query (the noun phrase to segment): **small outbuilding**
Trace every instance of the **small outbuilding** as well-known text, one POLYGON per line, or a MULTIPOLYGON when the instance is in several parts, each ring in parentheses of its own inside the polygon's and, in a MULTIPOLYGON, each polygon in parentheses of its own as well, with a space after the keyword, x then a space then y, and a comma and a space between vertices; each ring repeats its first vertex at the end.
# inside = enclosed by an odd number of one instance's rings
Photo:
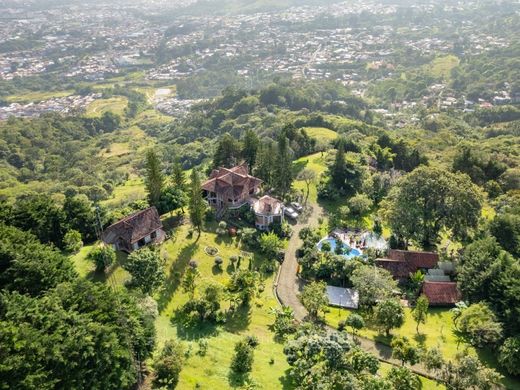
POLYGON ((142 247, 149 244, 162 242, 165 238, 165 234, 161 220, 157 210, 154 206, 130 215, 106 228, 102 235, 102 240, 105 244, 110 245, 116 250, 120 250, 129 253, 142 247))
POLYGON ((457 287, 457 283, 449 281, 424 281, 422 288, 422 293, 428 298, 430 306, 453 306, 461 300, 461 295, 457 287))
POLYGON ((359 294, 357 290, 352 289, 348 288, 344 288, 333 286, 326 286, 326 292, 329 300, 329 304, 333 306, 352 309, 357 309, 359 306, 359 294))

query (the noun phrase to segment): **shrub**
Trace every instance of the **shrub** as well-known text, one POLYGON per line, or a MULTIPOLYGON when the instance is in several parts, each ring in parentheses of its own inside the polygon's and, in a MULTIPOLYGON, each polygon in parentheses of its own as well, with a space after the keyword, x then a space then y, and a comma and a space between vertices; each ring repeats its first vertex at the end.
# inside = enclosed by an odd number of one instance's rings
POLYGON ((154 386, 158 388, 164 387, 173 389, 177 386, 184 359, 184 354, 181 345, 174 341, 172 340, 166 342, 164 347, 160 354, 154 363, 154 370, 155 374, 154 381, 154 386))
POLYGON ((215 266, 220 269, 221 269, 222 266, 224 261, 223 261, 222 257, 217 256, 216 258, 215 256, 214 262, 215 266))
POLYGON ((100 272, 103 271, 110 266, 115 262, 116 256, 114 249, 111 247, 102 245, 96 247, 91 250, 88 256, 89 259, 95 263, 96 271, 100 272))
POLYGON ((250 345, 250 341, 246 338, 236 343, 235 348, 235 353, 232 360, 231 365, 231 370, 236 373, 243 374, 247 373, 251 371, 254 357, 253 354, 254 347, 250 345))
POLYGON ((494 345, 502 338, 502 327, 500 323, 496 321, 495 315, 488 306, 482 303, 476 303, 463 310, 458 320, 458 324, 460 331, 468 337, 471 344, 480 347, 487 345, 494 345))
POLYGON ((81 233, 79 231, 75 230, 72 229, 67 232, 64 237, 63 242, 66 250, 71 253, 75 253, 77 252, 82 248, 83 244, 81 237, 81 233))
POLYGON ((499 350, 499 354, 498 358, 500 365, 506 369, 509 374, 518 376, 520 373, 520 335, 515 337, 511 337, 505 340, 499 350))

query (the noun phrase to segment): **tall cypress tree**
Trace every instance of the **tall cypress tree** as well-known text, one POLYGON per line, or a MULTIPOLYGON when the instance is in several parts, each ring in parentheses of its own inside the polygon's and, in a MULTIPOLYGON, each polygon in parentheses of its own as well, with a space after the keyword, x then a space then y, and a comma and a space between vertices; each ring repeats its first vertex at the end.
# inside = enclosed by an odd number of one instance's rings
POLYGON ((265 186, 270 187, 274 186, 273 180, 274 176, 275 160, 273 157, 275 153, 274 147, 272 142, 265 142, 260 145, 257 155, 256 162, 256 168, 254 171, 255 176, 263 180, 265 186))
POLYGON ((292 153, 288 145, 288 140, 285 131, 282 131, 278 138, 278 142, 274 180, 275 189, 283 199, 291 189, 293 179, 292 160, 292 153))
POLYGON ((347 166, 345 158, 344 143, 340 140, 338 143, 337 150, 335 158, 333 165, 329 167, 329 172, 333 186, 338 190, 343 191, 345 186, 345 182, 347 174, 347 166))
POLYGON ((186 190, 186 176, 181 163, 177 160, 173 165, 172 167, 171 178, 173 185, 178 189, 184 191, 186 190))
POLYGON ((239 159, 241 155, 241 146, 239 141, 232 137, 229 133, 225 133, 225 134, 221 136, 218 142, 217 148, 214 155, 213 166, 214 168, 223 167, 229 168, 237 165, 239 159))
POLYGON ((258 137, 255 132, 250 129, 246 131, 243 142, 242 155, 248 165, 251 173, 255 165, 259 146, 260 141, 258 137))
POLYGON ((206 213, 206 206, 205 201, 202 195, 201 184, 199 173, 196 169, 193 169, 191 174, 190 193, 189 209, 190 219, 192 224, 197 230, 200 236, 204 218, 206 213))
POLYGON ((164 187, 164 183, 165 179, 161 169, 161 163, 154 149, 151 149, 146 153, 145 170, 146 168, 145 185, 148 196, 149 203, 153 206, 158 206, 161 195, 164 187))

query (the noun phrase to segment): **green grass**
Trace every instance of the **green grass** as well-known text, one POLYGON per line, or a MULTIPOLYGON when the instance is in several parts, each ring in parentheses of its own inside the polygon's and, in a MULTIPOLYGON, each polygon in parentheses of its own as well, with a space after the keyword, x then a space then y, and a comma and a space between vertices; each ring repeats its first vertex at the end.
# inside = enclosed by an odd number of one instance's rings
MULTIPOLYGON (((230 256, 238 254, 243 248, 235 238, 217 236, 214 232, 217 227, 216 223, 209 224, 207 229, 198 238, 196 233, 189 235, 191 228, 188 224, 177 225, 172 219, 164 219, 164 225, 173 237, 161 245, 160 251, 166 262, 165 266, 167 277, 163 290, 156 294, 160 312, 156 322, 158 350, 169 339, 173 338, 180 339, 189 355, 183 367, 178 388, 224 389, 241 387, 244 383, 230 373, 229 367, 234 351, 234 344, 246 335, 255 335, 261 344, 255 349, 253 369, 247 381, 265 389, 276 388, 291 389, 286 373, 289 367, 283 353, 283 344, 274 341, 274 334, 268 329, 274 318, 269 309, 278 305, 272 289, 274 275, 264 276, 261 283, 266 287, 254 300, 249 307, 240 309, 221 326, 206 324, 188 328, 171 320, 175 311, 190 298, 180 289, 180 281, 189 261, 193 259, 197 260, 201 277, 198 283, 199 287, 210 281, 226 285, 234 269, 229 260, 230 256), (207 255, 204 250, 208 246, 213 246, 219 249, 218 255, 225 259, 222 271, 214 268, 214 257, 207 255), (207 339, 209 347, 205 356, 198 355, 198 341, 202 338, 207 339)), ((106 276, 94 272, 94 267, 87 258, 92 246, 85 246, 72 259, 80 276, 121 286, 130 277, 121 267, 127 257, 119 252, 117 262, 109 271, 106 276)), ((252 268, 258 267, 265 259, 255 254, 252 260, 252 268)), ((240 267, 245 268, 249 266, 249 260, 242 260, 240 267)), ((228 302, 222 302, 222 308, 227 310, 228 302)))
POLYGON ((136 200, 145 198, 146 196, 145 188, 143 180, 140 178, 134 178, 127 181, 122 185, 115 187, 111 198, 106 200, 102 201, 102 204, 108 207, 118 207, 136 200))
POLYGON ((125 108, 126 108, 129 100, 125 97, 118 96, 107 99, 100 99, 96 100, 90 104, 87 108, 86 113, 87 116, 98 117, 102 115, 106 112, 112 112, 119 115, 123 116, 125 108))
MULTIPOLYGON (((167 258, 167 278, 164 291, 157 296, 161 313, 156 322, 159 346, 170 338, 177 337, 184 341, 187 348, 192 348, 193 353, 184 366, 178 388, 193 388, 198 383, 202 389, 229 388, 237 385, 229 374, 229 367, 233 354, 234 344, 244 335, 256 335, 261 343, 256 350, 251 380, 263 388, 288 388, 283 383, 288 365, 283 354, 283 345, 275 342, 268 328, 274 319, 269 308, 278 306, 272 291, 273 275, 262 281, 266 288, 251 305, 249 313, 245 310, 238 311, 226 324, 220 327, 209 325, 188 329, 170 321, 176 309, 187 301, 188 297, 179 286, 181 277, 191 259, 197 260, 201 278, 199 286, 209 281, 215 281, 224 285, 228 282, 232 268, 229 261, 229 257, 240 253, 241 247, 237 240, 228 237, 220 238, 213 232, 217 224, 211 224, 208 231, 203 232, 198 240, 196 233, 189 237, 190 225, 182 225, 172 231, 174 238, 163 244, 161 251, 167 258), (213 246, 219 249, 218 255, 224 259, 223 272, 214 268, 214 258, 203 251, 206 246, 213 246), (205 356, 196 355, 198 349, 196 341, 205 337, 209 343, 209 349, 205 356), (275 360, 275 364, 270 364, 271 358, 275 360)), ((255 268, 263 259, 256 255, 253 261, 255 268)), ((240 268, 248 267, 248 260, 243 260, 240 268)))
POLYGON ((310 137, 320 140, 332 141, 338 138, 338 133, 334 131, 327 128, 321 127, 304 127, 305 130, 310 137))
MULTIPOLYGON (((446 360, 454 359, 457 353, 464 353, 477 354, 482 362, 488 366, 500 371, 495 357, 489 350, 477 350, 470 345, 462 338, 458 336, 454 327, 450 310, 446 308, 430 308, 426 323, 419 326, 419 335, 416 331, 416 324, 411 315, 411 309, 404 307, 405 315, 405 323, 401 328, 392 330, 390 338, 379 332, 375 327, 368 323, 366 328, 362 329, 358 334, 362 336, 389 345, 393 336, 406 336, 418 345, 427 348, 438 347, 446 360)), ((326 315, 326 322, 333 327, 337 328, 339 321, 345 320, 352 311, 347 309, 330 308, 326 315)), ((504 377, 503 384, 508 388, 513 389, 520 388, 520 381, 519 379, 506 376, 504 372, 500 372, 504 377)))
POLYGON ((456 56, 452 55, 443 56, 437 57, 429 64, 425 66, 426 71, 436 77, 441 77, 445 80, 449 80, 451 77, 451 70, 459 65, 460 61, 456 56))
POLYGON ((58 91, 36 92, 30 92, 12 95, 7 96, 5 99, 10 103, 15 102, 21 102, 19 103, 28 102, 38 102, 51 99, 52 98, 56 98, 68 96, 74 93, 72 90, 66 90, 64 91, 58 91))
MULTIPOLYGON (((317 191, 316 187, 319 181, 320 175, 325 172, 327 168, 325 164, 325 159, 328 153, 317 153, 307 156, 301 158, 297 160, 293 163, 296 171, 299 172, 305 168, 309 169, 315 172, 316 176, 315 182, 310 186, 309 197, 309 201, 315 203, 317 202, 317 191)), ((306 192, 306 186, 305 182, 296 180, 293 186, 295 189, 300 190, 306 192)))

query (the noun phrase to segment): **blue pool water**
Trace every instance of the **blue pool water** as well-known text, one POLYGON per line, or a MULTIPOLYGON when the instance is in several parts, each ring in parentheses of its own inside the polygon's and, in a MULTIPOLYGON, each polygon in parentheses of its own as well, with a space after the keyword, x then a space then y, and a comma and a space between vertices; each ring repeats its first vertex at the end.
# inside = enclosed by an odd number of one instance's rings
MULTIPOLYGON (((361 251, 355 248, 350 248, 347 244, 343 243, 342 244, 342 248, 345 252, 341 255, 348 259, 356 257, 363 256, 362 255, 361 251)), ((328 238, 322 239, 318 244, 318 248, 321 252, 322 244, 327 241, 330 245, 331 249, 331 253, 336 253, 337 240, 333 238, 329 237, 328 238)))

